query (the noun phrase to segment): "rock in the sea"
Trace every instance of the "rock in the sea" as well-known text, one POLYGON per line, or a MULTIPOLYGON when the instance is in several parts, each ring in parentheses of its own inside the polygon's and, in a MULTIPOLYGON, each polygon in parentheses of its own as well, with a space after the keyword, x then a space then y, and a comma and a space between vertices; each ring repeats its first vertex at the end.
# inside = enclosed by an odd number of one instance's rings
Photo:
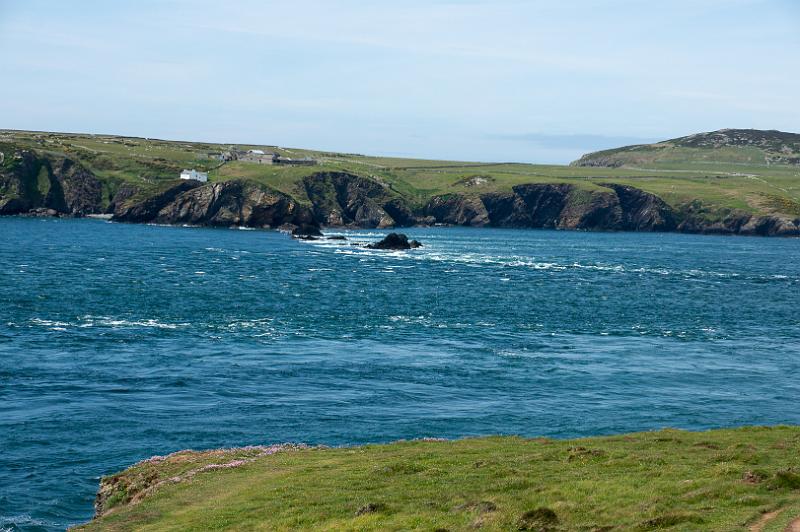
POLYGON ((307 223, 303 223, 294 228, 291 233, 293 237, 297 238, 306 237, 319 237, 323 236, 320 230, 318 225, 314 224, 307 223))
POLYGON ((391 233, 379 242, 367 245, 366 247, 370 249, 391 250, 403 250, 421 247, 422 244, 416 240, 409 241, 407 235, 400 233, 391 233))

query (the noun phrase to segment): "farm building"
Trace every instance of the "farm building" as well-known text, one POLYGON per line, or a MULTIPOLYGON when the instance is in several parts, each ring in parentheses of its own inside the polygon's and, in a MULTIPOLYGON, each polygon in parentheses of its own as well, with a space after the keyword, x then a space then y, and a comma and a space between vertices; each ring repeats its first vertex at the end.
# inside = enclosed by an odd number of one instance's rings
POLYGON ((188 170, 184 169, 180 174, 180 178, 186 180, 196 180, 202 182, 208 182, 208 172, 199 172, 194 169, 188 170))
POLYGON ((267 153, 262 150, 250 150, 245 153, 238 154, 238 161, 253 162, 261 164, 273 164, 276 155, 272 153, 267 153))

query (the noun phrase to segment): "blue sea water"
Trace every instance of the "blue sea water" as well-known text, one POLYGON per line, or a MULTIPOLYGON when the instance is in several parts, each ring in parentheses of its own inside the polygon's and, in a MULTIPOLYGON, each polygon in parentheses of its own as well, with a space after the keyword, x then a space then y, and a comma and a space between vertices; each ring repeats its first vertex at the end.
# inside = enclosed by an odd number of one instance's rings
MULTIPOLYGON (((0 529, 58 529, 90 519, 98 478, 149 456, 178 450, 291 441, 339 445, 433 436, 450 438, 493 433, 569 437, 674 427, 700 429, 748 424, 800 423, 800 241, 792 239, 732 238, 681 235, 440 228, 407 230, 426 247, 408 252, 369 251, 338 241, 300 243, 275 232, 128 225, 89 220, 3 218, 0 227, 0 529)), ((374 241, 386 231, 339 232, 357 241, 374 241)))

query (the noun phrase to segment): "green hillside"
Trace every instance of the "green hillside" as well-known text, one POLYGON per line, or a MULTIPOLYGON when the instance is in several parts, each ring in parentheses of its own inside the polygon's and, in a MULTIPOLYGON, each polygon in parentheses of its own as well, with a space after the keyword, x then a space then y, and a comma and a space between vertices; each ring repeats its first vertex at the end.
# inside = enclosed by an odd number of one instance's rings
MULTIPOLYGON (((800 135, 767 131, 731 130, 695 135, 651 145, 626 147, 587 155, 569 166, 507 163, 487 163, 405 159, 322 152, 303 149, 248 145, 226 145, 111 136, 12 131, 0 131, 0 152, 6 153, 4 165, 12 164, 14 150, 29 149, 41 153, 72 158, 103 180, 104 201, 107 205, 122 184, 131 183, 147 187, 175 179, 182 168, 194 168, 209 172, 211 182, 244 179, 268 186, 291 196, 301 203, 308 202, 300 182, 305 177, 321 171, 344 171, 377 181, 415 207, 421 207, 434 196, 451 194, 476 195, 496 191, 509 191, 515 185, 535 183, 566 183, 591 192, 602 191, 601 185, 611 183, 633 186, 656 195, 678 211, 698 202, 706 216, 722 218, 733 210, 763 216, 773 215, 795 220, 800 214, 800 135), (296 158, 309 155, 319 162, 313 166, 279 166, 240 161, 221 162, 214 156, 232 148, 244 150, 256 148, 296 158)), ((0 202, 16 193, 0 182, 0 202)))
POLYGON ((525 439, 514 437, 490 437, 452 441, 415 441, 347 448, 258 447, 204 452, 184 452, 144 461, 121 473, 102 479, 98 499, 100 516, 81 530, 278 530, 301 529, 328 530, 508 530, 571 531, 652 530, 781 531, 800 516, 800 427, 764 427, 698 432, 671 430, 575 440, 525 439))
POLYGON ((652 144, 627 146, 588 154, 573 163, 573 166, 639 167, 671 169, 676 168, 682 169, 727 166, 732 170, 743 167, 756 168, 767 166, 800 166, 800 134, 746 129, 724 129, 717 131, 691 135, 652 144))

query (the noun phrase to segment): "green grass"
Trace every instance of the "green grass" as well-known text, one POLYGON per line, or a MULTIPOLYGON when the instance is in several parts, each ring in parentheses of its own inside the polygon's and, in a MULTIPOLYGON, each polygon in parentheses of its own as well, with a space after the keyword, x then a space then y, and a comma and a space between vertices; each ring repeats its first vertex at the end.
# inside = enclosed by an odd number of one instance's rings
POLYGON ((348 448, 294 450, 258 457, 255 450, 176 454, 158 463, 142 463, 112 478, 116 488, 110 495, 117 505, 83 530, 285 530, 299 528, 325 530, 464 530, 478 527, 489 530, 744 530, 768 511, 783 510, 762 529, 781 531, 789 520, 800 515, 800 427, 762 427, 698 432, 671 430, 575 440, 525 439, 514 437, 487 437, 446 442, 416 441, 348 448), (189 474, 203 465, 228 463, 237 459, 251 460, 237 467, 189 474), (125 502, 159 481, 176 477, 183 480, 164 483, 137 502, 125 502))
POLYGON ((231 145, 94 135, 48 133, 0 130, 0 143, 74 157, 106 182, 110 194, 123 182, 152 184, 174 179, 183 167, 209 171, 211 181, 246 178, 264 184, 291 195, 301 202, 308 202, 300 180, 318 171, 345 171, 379 180, 414 206, 423 206, 434 195, 455 193, 468 194, 510 190, 515 185, 531 183, 569 183, 585 191, 597 190, 604 183, 628 184, 658 195, 677 210, 696 200, 704 204, 706 211, 719 218, 733 209, 763 215, 772 214, 797 218, 800 204, 800 166, 764 164, 763 153, 754 147, 690 148, 666 143, 642 148, 634 152, 624 151, 629 160, 626 166, 618 168, 425 160, 332 153, 301 149, 259 145, 238 145, 239 149, 261 149, 295 157, 312 156, 320 162, 314 167, 274 166, 243 162, 233 162, 222 165, 211 155, 232 149, 231 145), (488 176, 487 182, 479 186, 467 186, 473 176, 488 176))

